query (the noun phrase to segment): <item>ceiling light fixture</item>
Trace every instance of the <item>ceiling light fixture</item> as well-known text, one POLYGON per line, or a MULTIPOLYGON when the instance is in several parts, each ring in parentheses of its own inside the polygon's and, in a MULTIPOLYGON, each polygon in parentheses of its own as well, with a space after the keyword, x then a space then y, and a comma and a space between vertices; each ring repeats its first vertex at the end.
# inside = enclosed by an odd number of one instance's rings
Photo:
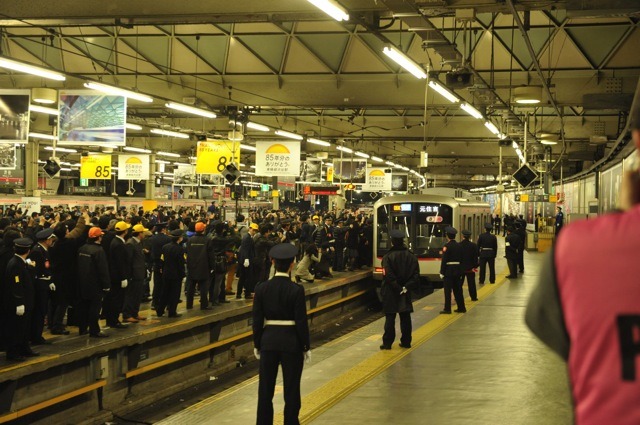
POLYGON ((304 138, 303 136, 293 133, 282 130, 276 130, 275 133, 277 135, 288 138, 298 140, 303 140, 304 138))
POLYGON ((246 125, 246 127, 251 129, 259 131, 268 132, 270 131, 270 128, 264 125, 259 124, 251 122, 247 122, 246 125))
POLYGON ((188 134, 177 132, 159 129, 151 129, 150 131, 151 133, 166 136, 187 139, 190 137, 188 134))
POLYGON ((439 81, 432 80, 428 84, 429 86, 440 94, 452 103, 456 103, 461 100, 452 92, 447 88, 438 82, 439 81))
POLYGON ((371 156, 372 161, 379 162, 383 162, 383 159, 379 157, 375 156, 371 156))
POLYGON ((345 9, 340 5, 336 2, 332 0, 307 0, 312 4, 334 19, 338 21, 349 21, 349 15, 346 9, 345 9))
POLYGON ((130 123, 126 123, 125 126, 127 129, 134 130, 138 130, 136 131, 142 130, 142 126, 135 124, 130 123))
POLYGON ((475 108, 466 102, 461 104, 461 109, 471 116, 477 119, 482 119, 483 115, 475 108))
POLYGON ((131 99, 137 100, 142 102, 149 103, 153 102, 153 98, 149 96, 139 93, 117 87, 112 86, 100 83, 92 82, 84 83, 84 87, 101 92, 107 94, 117 96, 122 96, 131 99))
POLYGON ((308 144, 309 143, 321 146, 329 146, 332 145, 328 142, 318 139, 312 138, 307 139, 308 144))
POLYGON ((202 109, 180 104, 172 102, 165 103, 165 107, 176 110, 208 118, 216 118, 217 116, 216 114, 210 111, 202 109))
POLYGON ((33 112, 46 113, 44 114, 55 115, 59 115, 59 113, 58 109, 50 108, 37 105, 30 104, 29 106, 29 110, 33 112))
POLYGON ((370 155, 367 154, 363 152, 357 151, 356 152, 355 150, 354 155, 364 158, 370 158, 370 155))
POLYGON ((257 149, 256 147, 244 144, 240 144, 240 148, 246 150, 252 151, 256 151, 257 149))
POLYGON ((417 78, 422 79, 426 79, 427 75, 422 68, 422 67, 415 62, 402 52, 395 47, 390 45, 383 48, 383 53, 394 61, 417 78))
POLYGON ((340 151, 342 151, 346 153, 353 153, 353 150, 347 147, 341 146, 337 146, 336 149, 340 151))
POLYGON ((522 86, 514 88, 513 95, 514 101, 519 104, 537 104, 541 102, 542 96, 542 88, 538 86, 522 86))
POLYGON ((182 156, 181 155, 176 153, 160 151, 156 153, 158 154, 157 155, 163 156, 172 157, 178 158, 182 156))
POLYGON ((28 135, 29 137, 39 139, 53 140, 57 140, 57 136, 49 134, 38 133, 34 132, 30 132, 28 135))
POLYGON ((124 149, 123 150, 134 152, 143 153, 148 153, 149 155, 153 151, 146 149, 134 147, 130 147, 126 146, 122 148, 124 149))
POLYGON ((537 138, 541 144, 546 145, 554 145, 558 143, 559 138, 557 134, 549 133, 542 133, 537 135, 537 138))
POLYGON ((491 132, 497 136, 501 134, 497 127, 491 122, 490 121, 486 121, 484 124, 486 128, 490 130, 491 132))
MULTIPOLYGON (((56 147, 55 150, 60 152, 73 153, 77 153, 77 150, 68 148, 56 147)), ((54 147, 52 146, 47 146, 43 149, 49 151, 54 151, 54 147)))
POLYGON ((38 76, 59 81, 65 81, 66 77, 60 73, 43 68, 31 65, 21 62, 9 59, 4 57, 0 57, 0 67, 5 68, 38 76))
POLYGON ((39 103, 48 104, 52 104, 57 102, 57 91, 54 89, 43 87, 38 88, 32 88, 31 95, 32 101, 39 103))

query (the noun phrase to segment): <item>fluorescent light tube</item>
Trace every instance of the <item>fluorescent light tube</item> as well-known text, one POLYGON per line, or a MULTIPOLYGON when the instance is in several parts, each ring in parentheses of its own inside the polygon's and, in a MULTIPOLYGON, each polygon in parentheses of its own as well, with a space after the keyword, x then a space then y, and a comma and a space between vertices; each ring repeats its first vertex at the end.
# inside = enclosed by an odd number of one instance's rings
POLYGON ((202 109, 180 104, 172 102, 169 102, 164 105, 168 108, 200 116, 207 118, 216 118, 217 116, 216 114, 210 111, 202 109))
POLYGON ((270 128, 266 126, 259 124, 251 122, 247 122, 246 127, 251 129, 265 132, 269 132, 270 130, 270 128))
POLYGON ((255 147, 248 145, 244 144, 240 144, 240 149, 248 150, 251 151, 255 151, 257 150, 256 147, 255 147))
POLYGON ((500 134, 500 132, 497 128, 492 122, 488 121, 486 121, 484 125, 485 125, 486 128, 490 130, 493 134, 498 135, 500 134))
POLYGON ((396 164, 390 161, 385 161, 385 164, 390 166, 393 167, 396 165, 396 164))
POLYGON ((308 141, 306 142, 311 143, 317 145, 324 146, 328 146, 332 145, 328 142, 319 139, 311 138, 310 138, 306 140, 308 141))
POLYGON ((444 86, 439 83, 439 82, 432 80, 428 83, 431 88, 432 88, 452 103, 456 103, 460 101, 460 100, 455 94, 450 91, 444 86))
MULTIPOLYGON (((68 148, 56 147, 55 150, 62 152, 71 153, 77 153, 77 150, 68 148)), ((46 146, 44 149, 49 151, 53 151, 54 149, 54 147, 50 146, 46 146)))
POLYGON ((336 2, 332 0, 307 0, 312 4, 334 19, 338 21, 349 21, 349 15, 346 10, 340 5, 336 2))
POLYGON ((482 119, 483 115, 475 108, 469 104, 467 103, 462 103, 460 107, 468 114, 477 119, 482 119))
POLYGON ((371 156, 372 161, 379 162, 383 162, 383 159, 376 156, 371 156))
POLYGON ((300 135, 282 130, 276 130, 275 133, 277 135, 292 139, 299 140, 303 140, 304 137, 300 135))
POLYGON ((162 135, 172 137, 187 139, 190 137, 188 134, 171 131, 159 129, 151 129, 150 132, 154 134, 162 135))
POLYGON ((29 137, 42 139, 51 140, 57 140, 57 136, 51 135, 52 134, 47 134, 31 132, 28 135, 29 137))
POLYGON ((368 158, 371 156, 367 154, 362 152, 356 151, 355 150, 354 155, 364 158, 368 158))
POLYGON ((48 70, 44 68, 39 67, 27 64, 9 59, 8 58, 0 57, 0 67, 1 67, 42 77, 59 81, 65 81, 67 77, 57 72, 48 70))
POLYGON ((168 152, 159 151, 158 153, 157 151, 157 155, 180 158, 181 155, 176 153, 168 152))
POLYGON ((132 147, 125 146, 124 148, 123 146, 123 150, 134 152, 143 153, 152 153, 152 151, 147 149, 132 147))
POLYGON ((407 56, 399 50, 393 46, 387 46, 383 48, 383 53, 393 60, 406 70, 417 78, 422 79, 426 79, 427 75, 420 66, 407 56))
POLYGON ((98 91, 108 94, 117 96, 121 96, 132 99, 147 103, 153 102, 153 98, 149 96, 143 94, 120 88, 100 83, 92 82, 84 83, 84 87, 98 91))
POLYGON ((353 150, 347 147, 341 146, 337 146, 336 149, 342 151, 346 153, 353 153, 353 150))
POLYGON ((59 110, 54 108, 42 107, 44 106, 30 104, 29 106, 29 110, 35 112, 43 113, 51 115, 59 115, 59 110))
POLYGON ((138 130, 136 131, 142 130, 142 126, 135 124, 130 123, 126 123, 125 126, 127 129, 134 130, 138 130))

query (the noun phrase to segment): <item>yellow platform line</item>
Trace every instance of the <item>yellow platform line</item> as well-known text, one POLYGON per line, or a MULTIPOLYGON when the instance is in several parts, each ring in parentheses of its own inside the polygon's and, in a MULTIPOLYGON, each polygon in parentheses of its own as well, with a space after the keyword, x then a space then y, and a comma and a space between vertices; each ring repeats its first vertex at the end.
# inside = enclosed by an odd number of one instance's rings
POLYGON ((259 381, 259 376, 258 375, 246 380, 239 384, 208 398, 188 407, 185 411, 191 411, 191 412, 199 410, 207 406, 225 398, 259 381))
MULTIPOLYGON (((302 407, 300 414, 300 423, 308 424, 361 386, 381 373, 456 321, 462 318, 465 314, 453 314, 451 315, 439 315, 413 332, 413 341, 412 348, 408 349, 399 348, 395 349, 378 351, 366 359, 309 394, 303 398, 302 407)), ((494 292, 503 284, 505 275, 501 274, 496 284, 485 284, 478 292, 479 300, 484 299, 494 292)), ((283 414, 279 413, 274 416, 274 424, 283 424, 283 414)), ((473 309, 479 303, 473 302, 468 305, 467 310, 473 309)))

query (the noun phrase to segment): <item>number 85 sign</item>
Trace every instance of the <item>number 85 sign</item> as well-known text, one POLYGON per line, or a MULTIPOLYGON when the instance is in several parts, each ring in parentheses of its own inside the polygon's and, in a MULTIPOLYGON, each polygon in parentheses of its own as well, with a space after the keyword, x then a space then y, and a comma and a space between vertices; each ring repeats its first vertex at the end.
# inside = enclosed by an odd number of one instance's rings
POLYGON ((90 155, 88 156, 81 156, 81 162, 80 177, 84 179, 101 179, 106 180, 111 179, 112 175, 111 160, 111 155, 90 155))
POLYGON ((240 162, 240 148, 239 143, 235 144, 236 149, 234 153, 234 144, 232 141, 208 141, 206 142, 198 142, 197 149, 196 174, 217 174, 222 172, 228 164, 233 162, 238 166, 240 162))

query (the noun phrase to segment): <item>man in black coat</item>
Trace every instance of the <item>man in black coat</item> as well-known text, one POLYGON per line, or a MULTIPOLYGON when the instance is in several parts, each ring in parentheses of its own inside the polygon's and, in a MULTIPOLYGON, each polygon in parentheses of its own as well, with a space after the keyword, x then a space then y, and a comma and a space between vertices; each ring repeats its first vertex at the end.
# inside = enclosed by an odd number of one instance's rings
POLYGON ((127 327, 118 319, 123 308, 125 292, 130 278, 130 270, 131 270, 129 253, 125 245, 126 241, 125 238, 131 225, 123 221, 118 221, 114 228, 116 234, 110 244, 109 253, 109 271, 111 282, 111 289, 105 298, 103 308, 103 313, 105 317, 107 325, 112 328, 121 329, 127 327))
POLYGON ((48 310, 49 294, 56 290, 56 286, 51 276, 51 267, 49 255, 49 249, 57 237, 53 234, 54 228, 47 228, 49 229, 39 231, 36 235, 38 243, 34 246, 29 255, 29 259, 33 262, 35 272, 34 287, 34 307, 31 319, 30 334, 31 345, 48 344, 42 335, 46 315, 48 310))
POLYGON ((507 226, 507 235, 505 239, 505 255, 510 273, 507 277, 508 278, 512 279, 517 277, 519 253, 519 248, 521 243, 520 238, 514 231, 513 226, 507 226))
POLYGON ((284 380, 284 424, 299 424, 298 417, 301 406, 300 383, 304 360, 310 361, 311 356, 309 331, 306 311, 305 292, 303 287, 291 281, 290 275, 298 249, 293 244, 283 243, 274 246, 268 253, 276 270, 273 279, 257 284, 253 307, 253 324, 254 354, 260 361, 259 395, 257 413, 257 425, 272 424, 274 411, 272 402, 279 365, 282 367, 284 380))
POLYGON ((168 234, 166 223, 158 223, 155 227, 155 233, 150 237, 151 253, 153 265, 153 286, 152 293, 153 307, 157 306, 162 292, 162 263, 161 258, 163 246, 171 242, 171 238, 168 234))
POLYGON ((173 229, 170 234, 173 241, 162 247, 161 262, 163 283, 162 284, 162 293, 158 304, 156 308, 157 316, 162 317, 166 308, 168 311, 168 317, 173 318, 179 317, 182 315, 177 313, 177 307, 179 300, 182 283, 185 276, 185 251, 182 244, 183 236, 182 230, 178 229, 173 229))
POLYGON ((489 282, 494 285, 496 277, 495 270, 495 259, 497 255, 497 237, 491 233, 493 227, 491 223, 485 223, 485 232, 479 236, 477 244, 479 252, 479 261, 480 267, 479 282, 481 285, 485 283, 486 270, 487 264, 489 267, 489 282))
POLYGON ((107 259, 105 251, 100 245, 104 234, 99 227, 92 227, 88 233, 87 243, 78 249, 77 274, 79 283, 78 323, 80 336, 87 334, 87 328, 90 337, 99 338, 108 336, 100 330, 99 321, 100 310, 103 296, 110 291, 111 286, 107 259))
POLYGON ((475 278, 475 270, 478 266, 478 248, 476 244, 470 241, 471 231, 466 229, 461 232, 463 236, 463 240, 459 244, 462 250, 462 267, 463 271, 462 284, 464 284, 464 279, 466 278, 470 297, 472 301, 477 301, 477 294, 475 278))
POLYGON ((146 263, 143 242, 146 237, 145 232, 149 231, 141 224, 135 224, 132 229, 132 236, 126 241, 130 260, 130 276, 129 283, 125 291, 123 311, 123 320, 129 323, 136 323, 142 320, 146 320, 146 318, 139 315, 140 305, 143 297, 144 283, 146 276, 146 263))
POLYGON ((527 237, 526 230, 526 222, 523 220, 518 220, 515 225, 514 233, 516 233, 520 239, 520 244, 518 248, 518 266, 520 273, 524 273, 524 254, 526 238, 527 237))
POLYGON ((443 280, 445 301, 444 308, 439 314, 451 314, 451 292, 453 291, 457 306, 456 312, 465 314, 466 310, 462 289, 462 280, 464 277, 462 265, 462 250, 459 244, 455 240, 457 232, 455 228, 448 226, 445 230, 446 235, 449 240, 442 250, 443 251, 441 263, 440 276, 443 280))
POLYGON ((194 228, 196 233, 188 239, 186 248, 187 260, 187 272, 190 282, 189 288, 187 290, 187 298, 186 309, 192 309, 193 307, 196 284, 200 292, 200 309, 205 310, 209 309, 209 303, 216 303, 216 298, 208 299, 209 292, 211 273, 214 268, 211 241, 204 233, 207 225, 203 222, 196 222, 194 228))
POLYGON ((401 331, 400 346, 404 348, 410 348, 412 340, 412 327, 410 315, 413 311, 411 296, 411 290, 419 284, 419 264, 416 256, 408 250, 404 243, 404 233, 399 230, 392 230, 390 234, 392 247, 384 256, 382 260, 383 272, 383 281, 381 289, 381 293, 385 318, 384 333, 382 339, 383 343, 380 347, 381 350, 390 350, 396 336, 395 327, 395 315, 399 313, 401 331))
POLYGON ((27 238, 14 239, 14 255, 9 261, 4 274, 5 290, 3 299, 5 306, 4 311, 5 315, 4 319, 5 333, 6 359, 10 361, 22 361, 27 357, 38 356, 38 353, 33 352, 29 345, 29 327, 34 305, 34 294, 32 272, 28 267, 27 260, 33 241, 27 238))
POLYGON ((238 277, 239 277, 236 295, 237 300, 241 298, 243 289, 245 299, 251 299, 255 284, 257 283, 256 271, 257 267, 255 253, 255 247, 254 238, 259 228, 258 223, 251 223, 247 234, 242 239, 238 254, 238 277))
POLYGON ((212 257, 210 261, 213 265, 213 276, 209 291, 209 299, 213 305, 219 305, 223 303, 230 303, 226 299, 225 280, 229 267, 228 257, 234 252, 235 240, 226 234, 227 226, 222 222, 217 222, 214 227, 214 233, 210 240, 212 257))

